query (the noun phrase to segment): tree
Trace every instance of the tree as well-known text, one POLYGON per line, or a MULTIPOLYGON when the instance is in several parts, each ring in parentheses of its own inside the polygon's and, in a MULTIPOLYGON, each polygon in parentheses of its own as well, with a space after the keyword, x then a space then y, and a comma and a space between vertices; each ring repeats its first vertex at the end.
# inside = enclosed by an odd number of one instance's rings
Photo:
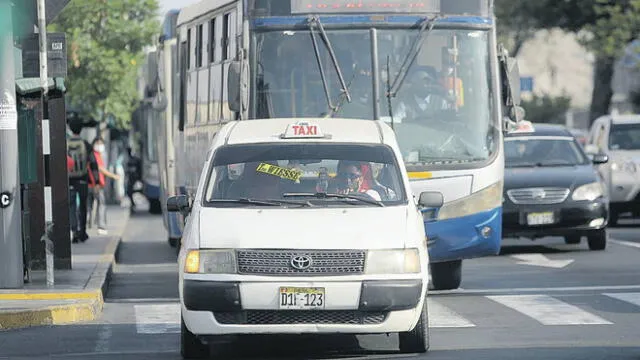
POLYGON ((613 93, 611 85, 613 77, 615 63, 618 57, 628 43, 633 40, 640 30, 639 23, 640 14, 638 10, 640 6, 640 0, 544 0, 536 1, 534 5, 524 0, 496 0, 496 13, 500 16, 507 27, 507 31, 513 32, 514 26, 526 19, 526 27, 530 27, 534 30, 558 27, 564 30, 587 35, 583 37, 583 44, 594 53, 596 60, 594 72, 594 87, 590 112, 590 117, 592 122, 598 117, 608 113, 613 93))
POLYGON ((85 115, 103 122, 110 116, 114 117, 121 127, 127 127, 131 119, 131 114, 138 101, 137 81, 139 66, 143 60, 143 52, 146 47, 153 44, 153 36, 160 30, 157 18, 158 5, 157 0, 72 0, 48 31, 66 32, 69 51, 68 93, 71 104, 85 115))
POLYGON ((525 110, 527 120, 528 120, 534 123, 544 123, 565 124, 565 116, 571 105, 571 98, 566 95, 555 97, 548 95, 539 96, 535 94, 531 100, 523 100, 521 104, 525 110))

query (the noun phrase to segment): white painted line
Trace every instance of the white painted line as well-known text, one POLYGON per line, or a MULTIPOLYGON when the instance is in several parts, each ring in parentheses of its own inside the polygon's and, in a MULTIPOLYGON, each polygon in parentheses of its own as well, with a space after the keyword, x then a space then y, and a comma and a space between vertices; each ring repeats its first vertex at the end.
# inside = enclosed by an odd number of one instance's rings
POLYGON ((50 123, 48 119, 43 119, 41 123, 42 123, 42 139, 43 151, 43 155, 49 155, 51 154, 50 141, 50 123))
POLYGON ((161 334, 180 333, 180 304, 154 304, 152 305, 134 305, 137 333, 140 334, 161 334))
POLYGON ((441 291, 429 290, 429 296, 446 295, 454 294, 459 295, 475 295, 501 293, 522 293, 533 292, 537 293, 544 292, 556 292, 579 291, 604 291, 627 290, 640 290, 640 285, 623 285, 619 286, 596 286, 574 287, 559 287, 537 288, 503 288, 481 289, 469 289, 462 291, 457 289, 453 290, 443 290, 441 291))
POLYGON ((44 186, 44 192, 45 214, 45 222, 49 222, 53 221, 52 212, 52 188, 48 186, 44 186))
POLYGON ((630 303, 637 306, 640 306, 640 293, 603 293, 603 295, 620 300, 624 302, 630 303))
POLYGON ((619 245, 637 248, 640 248, 640 243, 638 243, 626 241, 611 239, 607 240, 611 243, 619 245))
POLYGON ((428 299, 428 311, 429 327, 436 328, 460 328, 475 327, 474 324, 457 313, 433 299, 428 299))
POLYGON ((517 264, 554 268, 564 268, 575 261, 572 259, 563 259, 553 260, 548 258, 542 254, 517 254, 515 255, 511 255, 512 258, 519 260, 517 264))
POLYGON ((505 296, 487 296, 489 299, 499 303, 534 319, 544 325, 603 325, 612 323, 595 315, 581 309, 575 306, 546 295, 510 295, 505 296))

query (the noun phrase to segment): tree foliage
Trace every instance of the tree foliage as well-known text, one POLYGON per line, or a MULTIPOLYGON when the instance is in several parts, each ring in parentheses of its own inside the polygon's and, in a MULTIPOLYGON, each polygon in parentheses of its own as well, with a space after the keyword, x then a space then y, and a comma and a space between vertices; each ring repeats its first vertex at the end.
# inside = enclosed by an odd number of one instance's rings
POLYGON ((157 33, 159 26, 157 18, 158 5, 157 0, 72 0, 66 7, 48 31, 66 32, 69 52, 68 92, 71 105, 80 110, 84 114, 103 121, 110 117, 114 117, 120 127, 127 127, 133 110, 138 100, 137 81, 138 69, 143 60, 143 49, 153 43, 153 36, 157 33))
POLYGON ((527 120, 537 123, 548 123, 565 124, 565 115, 571 106, 571 98, 566 95, 555 97, 546 94, 541 96, 535 95, 529 100, 523 100, 521 104, 525 110, 527 120))
POLYGON ((609 112, 613 92, 611 86, 614 70, 615 62, 629 42, 636 38, 640 32, 640 0, 541 0, 534 2, 522 0, 496 0, 496 12, 500 22, 505 29, 500 31, 509 39, 514 39, 514 34, 529 33, 540 29, 561 28, 565 30, 581 34, 582 43, 595 54, 596 60, 594 75, 594 90, 592 95, 591 116, 592 121, 598 117, 609 112))

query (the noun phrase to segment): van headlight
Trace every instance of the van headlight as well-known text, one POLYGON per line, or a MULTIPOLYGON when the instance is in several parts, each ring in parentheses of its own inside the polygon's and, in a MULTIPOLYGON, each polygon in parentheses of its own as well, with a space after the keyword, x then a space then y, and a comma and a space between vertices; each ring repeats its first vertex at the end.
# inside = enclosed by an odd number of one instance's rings
POLYGON ((578 201, 592 201, 603 196, 604 192, 602 186, 599 182, 594 182, 584 185, 580 186, 574 190, 572 197, 573 200, 578 201))
POLYGON ((419 253, 418 249, 413 249, 391 250, 374 250, 368 251, 365 263, 365 274, 396 274, 417 273, 421 272, 419 253))
POLYGON ((235 253, 230 250, 192 250, 186 255, 184 272, 190 274, 233 274, 237 273, 235 253))
POLYGON ((438 216, 438 220, 444 220, 453 218, 457 218, 491 210, 501 206, 503 199, 503 182, 499 181, 469 196, 444 204, 440 210, 438 216))

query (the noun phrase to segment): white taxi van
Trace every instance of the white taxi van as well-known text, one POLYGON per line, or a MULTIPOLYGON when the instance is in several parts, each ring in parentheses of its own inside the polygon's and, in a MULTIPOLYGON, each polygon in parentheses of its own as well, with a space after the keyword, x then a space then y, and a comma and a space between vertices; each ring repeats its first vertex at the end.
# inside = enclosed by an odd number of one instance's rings
POLYGON ((181 347, 184 358, 210 357, 210 343, 223 335, 331 333, 369 334, 398 332, 401 352, 426 352, 429 346, 428 314, 426 301, 429 263, 421 207, 438 209, 443 201, 441 193, 422 193, 419 200, 413 197, 401 155, 391 128, 384 122, 337 119, 311 119, 293 124, 289 118, 232 122, 224 126, 214 137, 194 198, 179 196, 168 199, 168 210, 182 212, 187 218, 179 259, 179 289, 181 305, 181 347))

